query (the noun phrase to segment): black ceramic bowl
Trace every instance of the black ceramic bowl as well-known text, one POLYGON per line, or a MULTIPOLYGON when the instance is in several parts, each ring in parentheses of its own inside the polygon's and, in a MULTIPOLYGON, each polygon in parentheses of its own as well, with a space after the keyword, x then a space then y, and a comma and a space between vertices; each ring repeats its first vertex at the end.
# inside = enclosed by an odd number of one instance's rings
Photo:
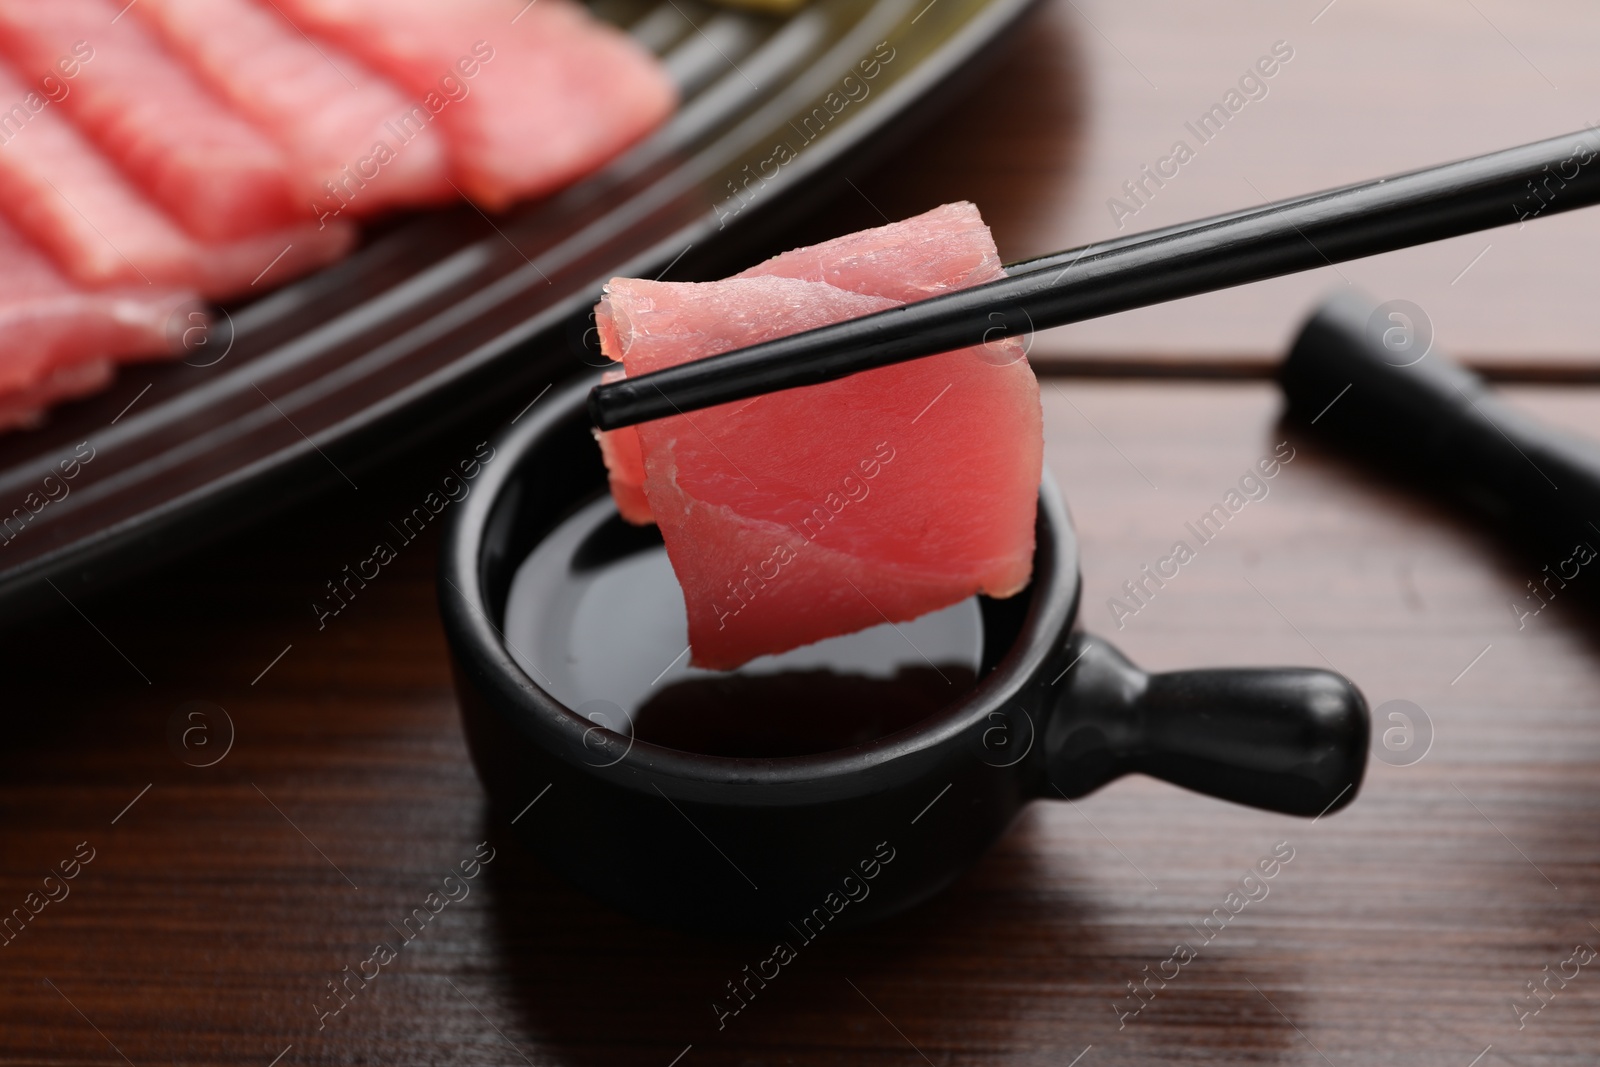
POLYGON ((1076 540, 1063 500, 1048 477, 1041 488, 1033 582, 1026 592, 1002 602, 980 598, 983 649, 977 682, 950 704, 865 742, 795 757, 732 758, 670 748, 605 728, 619 723, 585 717, 550 694, 508 649, 502 633, 514 573, 533 550, 604 497, 607 482, 585 411, 586 379, 540 402, 494 440, 495 454, 449 521, 441 563, 440 602, 470 749, 492 800, 545 863, 597 898, 644 919, 709 932, 791 931, 806 939, 824 924, 857 925, 900 911, 942 890, 999 837, 1024 805, 1035 798, 1078 797, 1123 774, 1141 772, 1229 800, 1296 815, 1316 816, 1350 802, 1363 778, 1369 731, 1366 704, 1355 686, 1336 674, 1310 669, 1212 670, 1146 675, 1097 638, 1070 632, 1080 594, 1076 540))

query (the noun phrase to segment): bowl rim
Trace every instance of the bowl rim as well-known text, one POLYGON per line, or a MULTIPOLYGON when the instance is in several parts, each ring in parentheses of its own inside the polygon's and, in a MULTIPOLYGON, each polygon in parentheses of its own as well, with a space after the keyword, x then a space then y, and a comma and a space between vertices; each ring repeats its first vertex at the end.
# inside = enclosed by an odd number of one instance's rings
MULTIPOLYGON (((596 725, 548 693, 517 664, 490 615, 480 580, 485 533, 510 483, 545 443, 579 419, 588 425, 587 393, 600 379, 598 371, 561 386, 494 434, 494 461, 485 464, 472 493, 447 515, 440 555, 438 593, 442 623, 456 663, 456 686, 467 686, 529 739, 574 769, 642 792, 668 784, 679 794, 708 800, 737 789, 741 803, 784 803, 786 799, 753 791, 753 787, 807 786, 839 797, 883 789, 916 777, 941 758, 944 747, 1014 699, 1038 679, 1049 662, 1062 656, 1077 609, 1081 586, 1076 535, 1063 498, 1047 469, 1040 484, 1038 526, 1041 536, 1035 550, 1032 597, 1014 645, 966 697, 906 728, 861 744, 809 755, 753 758, 705 755, 634 740, 596 725), (592 763, 594 755, 614 756, 615 762, 592 763)), ((1036 738, 1045 724, 1033 722, 1036 738)))

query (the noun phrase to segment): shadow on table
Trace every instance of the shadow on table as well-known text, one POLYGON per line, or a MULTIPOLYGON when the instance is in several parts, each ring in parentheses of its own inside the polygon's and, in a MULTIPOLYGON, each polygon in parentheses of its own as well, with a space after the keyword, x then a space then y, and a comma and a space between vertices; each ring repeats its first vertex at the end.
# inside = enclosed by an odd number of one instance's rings
POLYGON ((565 1062, 600 1065, 649 1064, 664 1067, 691 1045, 693 1062, 855 1061, 895 1056, 905 1062, 995 1059, 1022 1051, 1048 1051, 1063 1067, 1091 1043, 1097 1057, 1175 1055, 1207 1043, 1235 1054, 1249 1048, 1274 1059, 1298 1039, 1276 1014, 1304 1015, 1298 960, 1250 961, 1250 979, 1273 996, 1270 1004, 1219 955, 1208 975, 1170 983, 1136 1020, 1120 1020, 1112 1004, 1129 996, 1124 984, 1165 958, 1168 952, 1129 944, 1126 933, 1083 895, 1084 879, 1042 847, 1044 839, 1026 812, 1005 838, 946 893, 869 929, 825 931, 808 944, 791 938, 797 956, 766 983, 746 983, 747 971, 773 955, 771 942, 704 939, 644 925, 590 900, 541 867, 497 824, 484 830, 508 844, 489 873, 492 942, 525 1031, 565 1062), (742 1009, 728 993, 728 982, 753 990, 742 1009))
POLYGON ((1526 587, 1508 600, 1507 623, 1510 630, 1519 631, 1517 606, 1529 613, 1524 622, 1548 609, 1570 621, 1570 627, 1593 647, 1595 658, 1600 660, 1600 580, 1592 575, 1597 568, 1581 565, 1576 545, 1600 550, 1600 536, 1592 524, 1551 520, 1530 521, 1528 516, 1493 514, 1471 497, 1471 488, 1451 486, 1439 472, 1419 468, 1378 451, 1369 452, 1327 440, 1293 417, 1283 416, 1275 427, 1295 448, 1342 479, 1361 484, 1380 497, 1383 507, 1408 516, 1420 525, 1452 527, 1481 549, 1482 569, 1526 576, 1526 587), (1558 574, 1570 565, 1576 573, 1558 574))

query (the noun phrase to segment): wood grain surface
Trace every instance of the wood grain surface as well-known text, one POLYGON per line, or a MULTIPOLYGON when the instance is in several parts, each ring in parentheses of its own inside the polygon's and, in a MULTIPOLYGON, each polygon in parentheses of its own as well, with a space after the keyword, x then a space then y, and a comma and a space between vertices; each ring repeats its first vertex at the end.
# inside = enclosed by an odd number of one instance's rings
MULTIPOLYGON (((1552 137, 1600 122, 1600 6, 1576 0, 1527 4, 1506 0, 1238 0, 1210 5, 1168 0, 1047 0, 993 80, 881 173, 857 185, 890 217, 953 199, 973 199, 993 225, 1003 257, 1012 260, 1552 137), (1188 130, 1278 41, 1294 53, 1207 143, 1188 130), (1172 152, 1181 139, 1195 152, 1161 188, 1147 182, 1141 207, 1122 188, 1172 152), (1113 222, 1112 197, 1138 210, 1113 222)), ((1495 367, 1594 367, 1600 326, 1592 251, 1600 237, 1600 212, 1589 209, 1046 332, 1034 347, 1035 360, 1209 363, 1260 368, 1279 357, 1312 305, 1330 291, 1350 284, 1383 299, 1410 299, 1429 313, 1444 349, 1495 367)), ((871 209, 854 214, 852 225, 881 221, 871 209)))
MULTIPOLYGON (((1355 805, 1315 823, 1249 811, 1147 780, 1124 780, 1079 803, 1038 803, 970 874, 935 902, 877 928, 823 939, 721 1032, 710 1001, 760 946, 702 941, 640 925, 591 903, 527 859, 485 802, 463 747, 432 598, 432 538, 413 545, 320 632, 309 601, 429 479, 425 471, 327 499, 114 594, 82 602, 8 649, 8 739, 0 758, 0 900, 14 908, 85 841, 94 858, 0 953, 0 1063, 188 1064, 424 1063, 671 1064, 740 1063, 1071 1064, 1203 1062, 1472 1064, 1593 1064, 1600 1032, 1600 975, 1585 967, 1520 1027, 1516 1006, 1580 944, 1600 945, 1600 724, 1593 610, 1557 600, 1520 631, 1510 606, 1541 562, 1506 554, 1490 533, 1280 429, 1273 389, 1255 383, 1087 383, 1046 379, 1048 460, 1066 489, 1084 542, 1084 621, 1152 669, 1231 664, 1331 664, 1358 681, 1376 707, 1409 699, 1432 721, 1432 748, 1410 767, 1376 761, 1355 805), (1295 459, 1120 632, 1105 601, 1260 457, 1288 440, 1295 459), (340 1013, 323 1020, 328 982, 352 967, 483 841, 496 851, 483 876, 340 1013), (1273 849, 1294 852, 1266 890, 1203 944, 1196 930, 1273 849), (1179 940, 1199 949, 1134 1017, 1127 983, 1165 970, 1179 940), (207 732, 173 738, 172 719, 207 732)), ((1514 394, 1536 412, 1576 427, 1600 417, 1600 393, 1521 389, 1514 394)))
MULTIPOLYGON (((721 1031, 710 1001, 765 946, 700 940, 638 924, 590 902, 529 860, 485 801, 465 752, 432 596, 436 529, 412 545, 320 631, 310 602, 457 458, 443 453, 288 513, 140 581, 72 602, 6 642, 0 780, 0 914, 40 909, 0 942, 0 1064, 537 1064, 1034 1064, 1061 1067, 1156 1063, 1594 1065, 1600 1050, 1600 963, 1572 964, 1576 945, 1600 946, 1600 630, 1581 581, 1520 628, 1512 605, 1546 562, 1503 549, 1494 532, 1278 426, 1278 396, 1267 383, 1044 379, 1048 461, 1066 490, 1083 543, 1084 623, 1151 669, 1240 664, 1332 665, 1361 684, 1385 729, 1402 699, 1432 743, 1376 760, 1355 804, 1316 823, 1255 812, 1134 778, 1076 803, 1035 803, 983 861, 942 897, 880 927, 821 939, 721 1031), (1295 458, 1146 608, 1120 620, 1106 602, 1262 456, 1288 441, 1295 458), (327 991, 486 841, 494 854, 480 876, 335 1016, 327 991), (1206 925, 1253 866, 1276 853, 1293 857, 1224 924, 1206 925)), ((967 196, 984 206, 1009 257, 1106 235, 1105 196, 1274 39, 1292 39, 1298 52, 1271 92, 1136 220, 1153 225, 1250 202, 1243 176, 1273 197, 1577 126, 1599 32, 1591 6, 1427 3, 1319 3, 1196 5, 1047 0, 993 77, 892 161, 791 232, 796 241, 967 196)), ((1581 361, 1595 324, 1585 255, 1595 221, 1574 216, 1507 234, 1453 289, 1448 282, 1483 245, 1466 242, 1346 269, 1353 281, 1433 310, 1446 347, 1502 360, 1581 361)), ((1264 369, 1319 288, 1340 282, 1330 273, 1041 337, 1037 354, 1264 369)), ((1517 387, 1510 394, 1534 413, 1585 433, 1600 421, 1600 390, 1517 387)))

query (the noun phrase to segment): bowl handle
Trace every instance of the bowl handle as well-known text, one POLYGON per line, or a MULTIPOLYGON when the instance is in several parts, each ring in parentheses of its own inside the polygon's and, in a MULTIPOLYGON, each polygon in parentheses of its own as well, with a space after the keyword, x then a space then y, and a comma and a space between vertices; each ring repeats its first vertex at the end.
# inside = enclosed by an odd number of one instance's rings
POLYGON ((1069 797, 1081 796, 1126 773, 1141 772, 1219 798, 1287 814, 1318 816, 1348 804, 1358 790, 1364 773, 1370 731, 1367 705, 1358 688, 1337 673, 1307 668, 1211 669, 1149 674, 1139 669, 1106 641, 1080 632, 1069 639, 1062 662, 1070 662, 1043 735, 1050 790, 1069 797))

